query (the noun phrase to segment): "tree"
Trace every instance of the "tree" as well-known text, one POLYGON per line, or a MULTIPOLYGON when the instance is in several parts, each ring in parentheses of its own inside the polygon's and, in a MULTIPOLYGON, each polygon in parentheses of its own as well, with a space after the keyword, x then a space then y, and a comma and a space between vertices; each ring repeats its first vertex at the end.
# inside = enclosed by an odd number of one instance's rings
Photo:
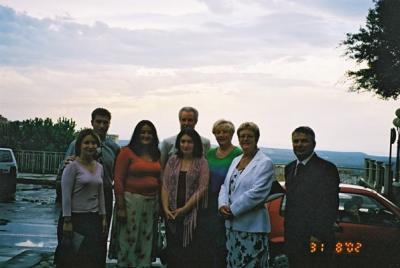
POLYGON ((366 66, 361 67, 357 70, 351 70, 347 72, 348 77, 353 80, 353 84, 350 90, 357 92, 369 91, 374 93, 383 99, 397 99, 400 94, 400 0, 374 0, 375 6, 369 10, 365 27, 361 27, 358 33, 346 33, 346 40, 341 43, 346 47, 346 56, 357 61, 359 66, 366 66))
POLYGON ((22 121, 15 121, 3 123, 0 124, 0 147, 9 147, 18 150, 28 150, 49 151, 64 152, 69 144, 74 138, 76 124, 72 119, 60 118, 54 124, 50 118, 43 119, 39 118, 35 118, 33 119, 29 119, 22 121))

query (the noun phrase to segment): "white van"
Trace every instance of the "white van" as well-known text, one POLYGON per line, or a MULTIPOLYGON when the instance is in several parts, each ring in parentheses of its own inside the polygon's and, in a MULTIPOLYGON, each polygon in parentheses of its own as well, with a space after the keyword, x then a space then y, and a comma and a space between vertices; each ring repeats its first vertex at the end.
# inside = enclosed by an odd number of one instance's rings
POLYGON ((18 171, 17 161, 12 150, 8 148, 0 148, 0 201, 4 201, 12 199, 15 197, 18 171))

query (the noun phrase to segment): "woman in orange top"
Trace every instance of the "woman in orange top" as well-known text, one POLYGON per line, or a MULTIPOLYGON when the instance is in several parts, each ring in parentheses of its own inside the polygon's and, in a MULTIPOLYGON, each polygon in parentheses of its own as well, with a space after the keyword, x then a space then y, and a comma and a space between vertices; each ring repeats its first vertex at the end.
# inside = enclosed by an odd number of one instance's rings
POLYGON ((109 257, 118 258, 118 267, 151 267, 154 229, 158 215, 159 204, 160 180, 161 169, 159 160, 160 154, 158 147, 159 142, 156 130, 153 124, 147 120, 142 120, 136 126, 129 144, 122 148, 115 161, 114 182, 114 187, 116 199, 113 227, 109 257))

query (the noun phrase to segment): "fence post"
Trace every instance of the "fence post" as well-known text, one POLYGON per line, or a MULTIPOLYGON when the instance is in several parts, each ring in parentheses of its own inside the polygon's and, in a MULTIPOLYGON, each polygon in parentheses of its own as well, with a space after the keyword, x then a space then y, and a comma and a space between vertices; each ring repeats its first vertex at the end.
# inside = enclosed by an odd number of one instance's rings
MULTIPOLYGON (((31 173, 34 173, 35 171, 35 155, 33 155, 33 156, 30 160, 31 169, 31 173)), ((25 152, 27 155, 28 156, 27 152, 25 152)))
POLYGON ((370 163, 370 159, 368 158, 364 158, 365 174, 365 179, 368 183, 369 179, 369 175, 370 163))
POLYGON ((376 161, 375 179, 374 187, 377 192, 382 193, 382 191, 381 186, 383 185, 382 181, 383 183, 383 162, 381 161, 376 161))
POLYGON ((64 158, 64 152, 54 152, 38 151, 34 151, 16 150, 15 152, 18 165, 19 173, 30 173, 53 174, 57 174, 60 163, 64 158))
POLYGON ((43 151, 42 154, 42 174, 45 174, 46 158, 46 152, 43 151))
POLYGON ((368 182, 370 185, 374 185, 375 181, 376 169, 376 161, 370 159, 369 162, 369 178, 368 182))
POLYGON ((387 162, 384 167, 384 188, 383 193, 390 201, 392 197, 392 186, 393 180, 391 180, 391 171, 392 173, 391 166, 387 162))

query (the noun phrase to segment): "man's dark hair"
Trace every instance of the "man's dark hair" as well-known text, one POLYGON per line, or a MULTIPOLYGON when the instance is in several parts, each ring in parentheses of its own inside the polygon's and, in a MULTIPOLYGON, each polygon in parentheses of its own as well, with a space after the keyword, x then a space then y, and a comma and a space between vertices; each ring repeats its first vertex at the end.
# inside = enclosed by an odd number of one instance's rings
POLYGON ((94 120, 97 115, 101 116, 105 116, 109 118, 110 121, 111 119, 111 114, 107 109, 103 108, 97 108, 94 110, 93 111, 91 115, 92 121, 94 120))
POLYGON ((183 154, 180 147, 180 141, 183 135, 187 135, 192 138, 194 146, 193 151, 193 157, 198 158, 202 157, 203 153, 203 149, 202 142, 200 136, 194 129, 190 128, 183 128, 177 136, 175 144, 175 147, 177 151, 176 153, 179 158, 183 158, 183 154))
POLYGON ((295 133, 302 133, 308 136, 312 137, 312 138, 315 144, 315 134, 314 132, 310 127, 306 126, 299 126, 301 127, 297 127, 292 133, 292 135, 295 133))
POLYGON ((75 147, 75 155, 78 156, 81 154, 81 147, 83 140, 85 137, 90 135, 91 136, 94 138, 96 143, 99 148, 100 146, 100 139, 93 129, 84 129, 80 131, 76 140, 75 147))
POLYGON ((158 138, 156 129, 154 125, 151 121, 147 120, 142 120, 137 124, 135 128, 128 146, 136 155, 141 156, 145 151, 147 148, 147 151, 150 155, 153 161, 155 161, 159 160, 160 156, 160 151, 158 148, 159 140, 158 138), (140 135, 142 127, 147 125, 148 126, 149 126, 152 132, 153 136, 152 143, 145 148, 145 147, 140 141, 140 135))

